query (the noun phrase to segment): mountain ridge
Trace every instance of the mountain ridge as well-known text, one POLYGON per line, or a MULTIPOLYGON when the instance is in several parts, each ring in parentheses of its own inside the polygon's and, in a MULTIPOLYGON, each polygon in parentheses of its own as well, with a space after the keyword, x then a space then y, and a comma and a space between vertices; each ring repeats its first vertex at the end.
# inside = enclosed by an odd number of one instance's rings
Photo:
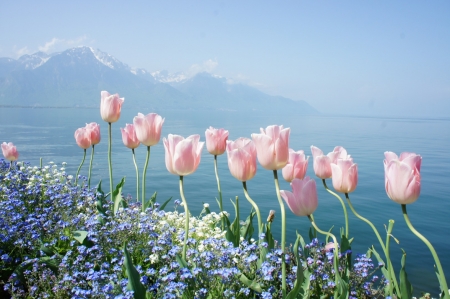
POLYGON ((318 114, 316 110, 304 101, 295 101, 282 97, 268 95, 259 90, 244 84, 229 84, 225 78, 205 73, 199 73, 191 77, 187 76, 183 78, 182 73, 170 74, 166 71, 155 72, 151 73, 142 68, 132 68, 110 55, 92 47, 76 47, 58 53, 46 54, 42 52, 20 56, 17 60, 9 58, 0 58, 0 105, 5 106, 58 107, 95 107, 99 105, 99 95, 101 90, 107 90, 127 98, 137 107, 159 109, 224 110, 249 111, 295 111, 301 114, 318 114))

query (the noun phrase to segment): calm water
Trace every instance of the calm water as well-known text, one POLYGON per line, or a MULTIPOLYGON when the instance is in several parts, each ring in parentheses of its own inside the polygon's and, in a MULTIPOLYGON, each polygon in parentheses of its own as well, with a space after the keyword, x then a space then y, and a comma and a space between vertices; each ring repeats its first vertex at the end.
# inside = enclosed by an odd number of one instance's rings
MULTIPOLYGON (((337 145, 343 145, 359 166, 359 182, 356 191, 350 195, 356 211, 373 221, 384 239, 384 225, 391 219, 395 220, 393 235, 400 241, 399 246, 392 241, 391 253, 396 271, 400 268, 401 247, 407 252, 407 270, 417 295, 423 290, 437 294, 438 284, 433 268, 433 260, 426 246, 408 230, 404 222, 400 206, 387 198, 384 187, 383 153, 388 150, 398 153, 406 151, 422 154, 422 191, 419 200, 408 207, 408 213, 415 228, 430 240, 438 253, 450 284, 450 240, 449 236, 450 188, 448 181, 450 177, 450 119, 412 119, 310 116, 286 117, 282 115, 252 115, 233 112, 210 112, 136 111, 125 103, 120 120, 113 124, 113 164, 114 182, 118 183, 121 177, 126 176, 125 194, 135 195, 135 172, 130 150, 122 145, 120 129, 138 113, 159 112, 165 119, 162 136, 166 136, 170 133, 185 136, 199 133, 203 142, 205 129, 210 126, 227 128, 230 133, 230 139, 235 139, 259 132, 259 128, 274 124, 281 124, 291 128, 290 147, 296 150, 303 149, 310 156, 310 145, 319 146, 326 154, 337 145)), ((0 142, 14 142, 20 153, 20 159, 38 165, 41 156, 45 163, 52 161, 57 163, 68 162, 67 172, 74 175, 82 157, 82 150, 76 145, 73 135, 75 130, 89 122, 97 122, 101 124, 102 141, 96 148, 92 181, 94 185, 102 178, 104 190, 109 190, 109 182, 107 160, 107 124, 103 122, 97 109, 38 109, 0 108, 0 142)), ((216 202, 217 190, 214 172, 213 157, 204 148, 200 167, 195 173, 185 178, 185 195, 192 213, 198 214, 202 208, 202 202, 209 203, 213 211, 219 210, 216 202)), ((170 197, 179 198, 178 177, 170 174, 165 168, 163 143, 161 143, 151 148, 151 157, 147 173, 147 196, 158 190, 158 199, 162 201, 170 197)), ((279 210, 271 171, 266 171, 260 167, 255 178, 247 183, 250 195, 258 204, 265 219, 270 209, 279 210)), ((323 190, 321 182, 317 179, 319 194, 319 206, 314 215, 318 225, 325 231, 334 225, 334 233, 338 234, 339 228, 345 225, 341 206, 338 200, 323 190)), ((239 196, 243 218, 250 208, 243 194, 242 185, 229 174, 225 155, 218 158, 225 210, 233 212, 229 199, 239 196)), ((350 236, 355 238, 353 246, 354 253, 364 253, 371 244, 379 244, 369 226, 355 218, 349 210, 350 222, 350 236)), ((296 217, 287 208, 288 241, 292 243, 296 230, 307 239, 309 223, 306 217, 296 217)), ((141 173, 145 161, 146 149, 142 146, 135 150, 141 173)), ((284 181, 279 171, 281 189, 290 189, 289 184, 284 181)), ((81 173, 87 175, 90 149, 81 173)), ((311 158, 307 175, 314 177, 311 158)), ((274 227, 277 232, 280 227, 278 216, 274 227)), ((327 185, 332 186, 330 179, 327 185)))

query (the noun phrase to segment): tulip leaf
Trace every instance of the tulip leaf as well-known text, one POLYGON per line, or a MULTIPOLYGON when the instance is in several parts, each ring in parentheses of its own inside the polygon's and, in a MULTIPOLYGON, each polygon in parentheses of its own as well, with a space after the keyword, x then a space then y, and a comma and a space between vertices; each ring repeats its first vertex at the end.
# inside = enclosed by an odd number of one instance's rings
POLYGON ((440 298, 444 298, 445 290, 445 288, 443 286, 445 285, 445 281, 443 281, 443 280, 436 265, 434 265, 434 269, 438 279, 440 286, 441 294, 440 298))
POLYGON ((309 232, 309 236, 311 243, 313 240, 313 239, 317 238, 317 231, 314 229, 316 228, 310 227, 309 232))
POLYGON ((252 224, 253 217, 257 214, 252 209, 244 224, 241 226, 240 231, 240 236, 247 240, 248 242, 251 239, 254 231, 253 222, 252 224))
POLYGON ((244 274, 242 274, 239 276, 239 280, 245 285, 249 288, 259 293, 261 293, 263 292, 262 288, 260 284, 247 278, 244 274))
MULTIPOLYGON (((296 299, 298 295, 301 291, 305 292, 305 289, 301 287, 304 285, 305 276, 303 271, 303 267, 300 258, 296 257, 297 261, 297 267, 296 280, 294 284, 294 288, 289 292, 285 298, 288 299, 296 299)), ((298 235, 297 239, 295 243, 298 247, 298 242, 301 237, 298 233, 297 235, 298 235)), ((306 280, 310 281, 309 280, 309 275, 308 275, 306 280)), ((309 288, 309 282, 308 284, 308 289, 306 289, 306 292, 309 288)))
MULTIPOLYGON (((373 245, 372 247, 367 251, 371 253, 366 256, 370 257, 373 254, 377 260, 379 264, 380 264, 384 265, 380 268, 382 273, 388 280, 388 281, 392 281, 392 279, 389 271, 387 270, 386 265, 386 264, 381 257, 377 252, 374 247, 373 245)), ((388 286, 387 287, 386 285, 385 290, 388 290, 388 286)))
POLYGON ((413 288, 410 282, 409 282, 405 268, 406 257, 406 253, 402 248, 403 253, 401 261, 401 266, 399 278, 400 278, 400 290, 401 298, 412 298, 413 288))
POLYGON ((76 240, 81 244, 83 244, 83 243, 87 236, 88 232, 86 231, 73 231, 73 238, 76 240))
POLYGON ((236 214, 234 221, 230 224, 228 218, 226 218, 227 220, 227 224, 226 231, 227 231, 226 235, 226 239, 231 242, 232 242, 235 247, 239 247, 240 236, 239 209, 239 205, 238 198, 236 195, 236 205, 231 199, 231 202, 233 205, 235 209, 235 216, 236 214))
POLYGON ((153 209, 153 207, 156 202, 157 192, 153 192, 155 193, 150 197, 150 199, 144 202, 144 209, 143 209, 144 211, 151 206, 153 209))
POLYGON ((171 197, 165 201, 159 208, 159 210, 164 210, 164 209, 171 200, 173 198, 171 197))
POLYGON ((122 194, 122 189, 125 182, 125 177, 124 177, 120 180, 122 181, 118 184, 113 192, 112 196, 112 200, 114 203, 114 214, 116 214, 119 208, 119 206, 124 204, 124 200, 122 194))
POLYGON ((127 242, 124 242, 123 248, 124 256, 124 264, 127 276, 128 276, 128 282, 127 289, 134 292, 134 298, 137 299, 145 299, 146 297, 146 290, 144 286, 141 282, 140 280, 140 276, 138 272, 134 266, 132 262, 132 259, 127 249, 127 242))

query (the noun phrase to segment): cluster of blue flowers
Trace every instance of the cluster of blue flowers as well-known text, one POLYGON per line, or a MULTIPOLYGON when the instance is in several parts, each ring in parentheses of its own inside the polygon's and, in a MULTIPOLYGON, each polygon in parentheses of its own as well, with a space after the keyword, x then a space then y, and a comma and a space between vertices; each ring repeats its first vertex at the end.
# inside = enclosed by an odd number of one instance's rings
MULTIPOLYGON (((53 164, 43 167, 33 167, 24 163, 10 168, 10 163, 0 159, 0 286, 13 298, 134 298, 133 292, 128 289, 128 279, 124 264, 125 256, 122 248, 125 242, 141 282, 151 298, 220 298, 281 298, 281 271, 282 251, 276 248, 268 253, 265 261, 258 265, 260 249, 257 243, 244 240, 236 247, 225 239, 225 233, 219 230, 221 217, 213 212, 197 219, 192 216, 186 258, 187 266, 179 262, 184 239, 184 229, 176 224, 186 215, 177 212, 178 201, 173 212, 158 210, 157 205, 143 213, 139 203, 129 202, 127 208, 121 208, 114 216, 111 210, 111 201, 100 201, 94 189, 90 190, 86 187, 85 178, 81 177, 77 186, 62 168, 53 164), (255 291, 240 280, 241 274, 260 286, 261 291, 255 291), (99 202, 105 215, 100 215, 97 210, 99 202)), ((333 257, 315 238, 301 254, 302 265, 298 264, 292 252, 288 250, 285 256, 287 267, 287 291, 294 287, 298 266, 310 270, 310 298, 318 298, 324 294, 333 295, 334 283, 333 257)), ((372 298, 369 293, 373 288, 375 277, 370 277, 376 269, 369 258, 359 255, 353 268, 350 279, 353 294, 359 298, 372 298)), ((339 262, 342 269, 347 266, 349 251, 341 255, 339 262)))

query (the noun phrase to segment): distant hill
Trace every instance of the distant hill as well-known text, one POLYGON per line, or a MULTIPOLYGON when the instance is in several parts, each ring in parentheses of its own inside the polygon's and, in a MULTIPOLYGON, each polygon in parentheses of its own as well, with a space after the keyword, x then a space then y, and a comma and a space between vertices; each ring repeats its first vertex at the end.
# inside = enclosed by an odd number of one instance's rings
POLYGON ((191 78, 181 76, 177 79, 167 80, 167 72, 156 72, 152 74, 144 69, 133 69, 110 55, 90 47, 78 47, 50 55, 40 52, 30 55, 25 55, 16 60, 9 58, 0 58, 0 106, 42 106, 65 107, 99 107, 100 91, 106 90, 112 93, 117 93, 135 106, 141 108, 208 110, 261 111, 306 114, 318 114, 316 110, 304 101, 294 101, 290 99, 277 96, 270 96, 252 87, 242 84, 229 84, 225 78, 214 76, 207 73, 200 73, 191 78))

